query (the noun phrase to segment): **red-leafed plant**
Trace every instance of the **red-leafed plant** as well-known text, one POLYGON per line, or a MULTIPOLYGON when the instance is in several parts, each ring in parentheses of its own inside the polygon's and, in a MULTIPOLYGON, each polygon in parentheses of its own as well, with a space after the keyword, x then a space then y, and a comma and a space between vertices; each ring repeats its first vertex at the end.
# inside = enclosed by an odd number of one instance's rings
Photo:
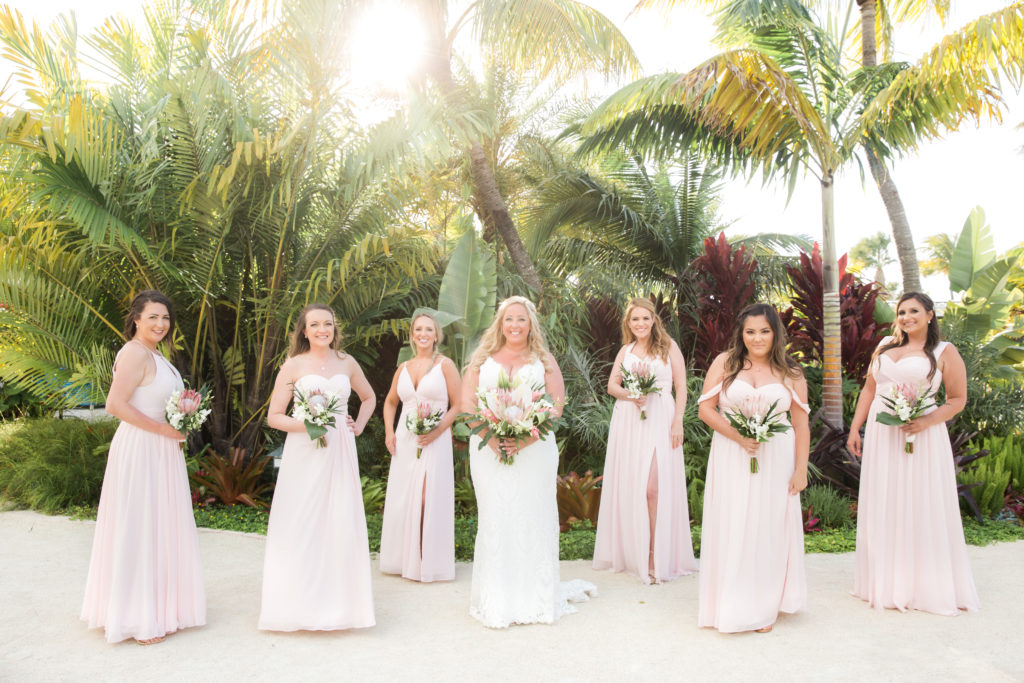
POLYGON ((612 298, 605 296, 589 298, 586 302, 589 328, 587 332, 591 340, 590 353, 595 359, 602 361, 601 366, 612 364, 621 345, 621 319, 622 311, 612 298))
MULTIPOLYGON (((860 281, 854 274, 846 271, 847 256, 843 255, 838 262, 839 278, 842 360, 845 376, 859 383, 863 382, 872 354, 886 332, 886 326, 876 322, 874 318, 876 300, 882 292, 877 283, 860 281)), ((789 337, 789 351, 805 362, 820 362, 823 357, 823 291, 822 260, 818 244, 814 244, 812 254, 800 253, 800 266, 786 267, 794 293, 791 307, 783 312, 781 316, 789 337)))
POLYGON ((805 533, 819 532, 823 530, 820 527, 820 518, 813 516, 813 506, 808 506, 807 510, 803 514, 803 524, 805 533))
POLYGON ((745 245, 734 250, 725 239, 724 233, 720 233, 717 238, 705 238, 703 254, 692 262, 689 270, 695 290, 697 302, 696 309, 687 316, 685 310, 679 310, 684 335, 692 344, 693 364, 703 370, 707 370, 714 358, 728 347, 731 335, 738 313, 753 300, 755 288, 753 276, 757 264, 756 260, 748 256, 745 245))
POLYGON ((582 478, 574 471, 562 476, 558 476, 556 492, 559 514, 560 531, 568 531, 573 522, 588 520, 596 527, 600 503, 601 488, 596 485, 603 479, 602 475, 595 477, 592 471, 587 470, 582 478))
POLYGON ((190 476, 194 489, 193 502, 197 500, 196 491, 200 501, 205 504, 219 502, 228 505, 240 503, 248 506, 264 508, 267 506, 262 497, 272 489, 272 483, 261 481, 264 470, 271 459, 266 456, 246 460, 245 455, 246 448, 233 446, 230 450, 230 457, 224 457, 211 451, 209 455, 200 460, 200 469, 190 476))

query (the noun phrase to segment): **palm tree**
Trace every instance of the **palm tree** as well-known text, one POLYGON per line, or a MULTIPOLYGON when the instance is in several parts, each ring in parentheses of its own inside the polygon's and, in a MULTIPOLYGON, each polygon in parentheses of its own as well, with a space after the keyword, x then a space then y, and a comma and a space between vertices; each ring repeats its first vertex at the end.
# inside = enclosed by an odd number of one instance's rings
POLYGON ((463 83, 456 77, 454 44, 463 33, 469 30, 477 41, 483 54, 520 72, 528 71, 539 78, 569 79, 595 70, 608 75, 639 72, 639 66, 631 47, 615 26, 599 12, 576 0, 475 0, 452 20, 455 3, 450 0, 410 0, 417 7, 428 33, 429 56, 424 76, 436 85, 451 122, 459 132, 469 158, 474 210, 488 231, 501 236, 516 271, 529 287, 541 291, 541 281, 523 243, 495 176, 495 159, 488 157, 479 133, 471 124, 473 111, 463 83))
POLYGON ((781 174, 792 187, 803 170, 816 175, 821 186, 825 332, 825 417, 836 426, 842 424, 842 394, 839 337, 839 300, 834 241, 833 180, 836 171, 865 145, 886 154, 911 148, 923 138, 935 138, 959 125, 965 116, 978 118, 995 113, 990 94, 997 92, 999 71, 1017 78, 1024 66, 1024 2, 1011 7, 984 18, 985 32, 972 25, 952 36, 914 68, 891 67, 859 71, 851 77, 842 70, 842 49, 805 8, 797 4, 778 12, 767 8, 755 21, 742 25, 723 25, 722 30, 744 47, 728 50, 685 74, 666 74, 642 79, 620 90, 605 101, 585 125, 585 151, 628 144, 653 155, 667 156, 691 145, 725 166, 752 171, 760 169, 765 179, 781 174))
POLYGON ((145 34, 119 20, 110 20, 86 40, 94 58, 114 79, 107 92, 93 90, 77 76, 78 46, 72 26, 58 23, 49 35, 28 27, 14 10, 0 9, 0 41, 28 90, 29 104, 22 110, 5 109, 0 124, 0 145, 21 183, 0 199, 9 221, 0 221, 5 247, 0 260, 0 299, 11 305, 19 346, 0 345, 3 377, 28 386, 57 406, 67 400, 66 382, 99 400, 107 383, 124 308, 137 290, 157 286, 178 302, 181 335, 174 342, 178 364, 194 382, 211 381, 216 398, 210 428, 217 451, 237 443, 254 452, 274 370, 284 355, 288 327, 301 305, 316 299, 335 306, 348 339, 362 342, 363 361, 374 360, 365 341, 394 331, 408 312, 430 294, 417 285, 435 269, 439 253, 421 229, 402 224, 383 185, 395 164, 430 127, 399 117, 365 133, 345 118, 337 27, 346 21, 346 8, 323 0, 293 1, 265 27, 254 20, 253 5, 212 0, 164 0, 148 7, 145 34))
POLYGON ((861 269, 875 268, 874 281, 885 288, 884 267, 895 262, 889 252, 892 241, 890 237, 881 231, 874 235, 863 238, 851 248, 849 255, 861 269))

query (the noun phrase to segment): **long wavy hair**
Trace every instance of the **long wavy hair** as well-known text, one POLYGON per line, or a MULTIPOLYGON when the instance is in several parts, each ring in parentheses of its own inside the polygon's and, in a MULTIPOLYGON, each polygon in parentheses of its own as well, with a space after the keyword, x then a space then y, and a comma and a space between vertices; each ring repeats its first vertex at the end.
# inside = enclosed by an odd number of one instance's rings
POLYGON ((433 323, 436 337, 433 347, 433 357, 435 360, 439 352, 439 345, 443 343, 444 335, 441 327, 436 317, 431 313, 424 311, 415 312, 410 320, 410 325, 409 330, 410 334, 409 343, 414 356, 417 352, 417 348, 413 339, 413 329, 417 321, 421 318, 427 318, 433 323))
POLYGON ((502 301, 499 305, 492 322, 485 331, 471 357, 467 367, 471 369, 478 369, 487 358, 504 346, 507 341, 502 330, 502 321, 508 307, 515 304, 520 304, 526 309, 530 327, 527 339, 527 346, 530 362, 540 359, 546 370, 550 370, 548 359, 549 349, 539 322, 535 305, 527 298, 520 296, 511 296, 502 301))
MULTIPOLYGON (((933 315, 928 323, 924 351, 930 363, 930 370, 927 378, 931 380, 937 370, 937 364, 933 352, 940 342, 941 338, 937 315, 933 315)), ((892 324, 892 340, 876 349, 873 360, 890 349, 904 346, 910 341, 900 328, 896 320, 892 324)), ((918 301, 928 312, 934 312, 934 302, 929 296, 923 293, 914 291, 908 291, 901 296, 897 303, 897 312, 902 304, 911 299, 918 301)))
POLYGON ((733 331, 731 343, 728 349, 725 364, 725 376, 722 383, 723 390, 728 388, 748 362, 748 352, 742 336, 747 318, 764 316, 773 332, 773 343, 768 355, 769 364, 773 374, 780 375, 784 378, 799 379, 803 374, 799 364, 786 353, 787 334, 776 309, 771 305, 763 303, 756 303, 747 306, 738 315, 733 331))
POLYGON ((140 318, 147 303, 156 303, 164 305, 167 309, 169 316, 169 325, 162 341, 172 340, 176 321, 173 303, 166 295, 156 290, 142 290, 134 297, 130 305, 129 310, 125 318, 123 332, 126 340, 133 339, 137 331, 136 321, 140 318))
POLYGON ((671 339, 666 330, 663 323, 652 302, 646 298, 633 298, 628 303, 621 323, 622 339, 623 346, 637 341, 637 337, 632 331, 629 324, 631 314, 638 308, 649 312, 652 319, 648 352, 667 362, 668 354, 671 347, 671 339))
POLYGON ((311 347, 308 339, 305 334, 306 318, 309 313, 315 310, 327 311, 331 314, 334 325, 334 335, 329 345, 333 349, 341 356, 341 351, 339 347, 341 336, 337 326, 337 320, 333 310, 329 306, 319 303, 314 303, 306 306, 302 309, 296 321, 292 334, 288 357, 292 357, 309 351, 311 347))

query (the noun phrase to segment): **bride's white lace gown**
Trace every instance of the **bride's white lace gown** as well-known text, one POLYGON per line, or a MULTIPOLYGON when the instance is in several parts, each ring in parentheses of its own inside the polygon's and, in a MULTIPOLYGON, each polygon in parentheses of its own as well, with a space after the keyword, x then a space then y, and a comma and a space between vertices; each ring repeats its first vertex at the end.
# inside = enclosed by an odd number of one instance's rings
MULTIPOLYGON (((478 506, 478 527, 474 554, 470 614, 490 628, 504 628, 511 624, 552 623, 562 615, 577 611, 568 601, 586 600, 588 594, 597 594, 594 585, 577 579, 563 584, 559 580, 559 537, 556 486, 558 452, 553 433, 517 453, 513 465, 503 465, 489 447, 480 448, 481 440, 475 435, 470 442, 470 465, 478 506)), ((502 366, 489 357, 480 368, 479 388, 494 388, 502 366)), ((544 384, 544 366, 539 360, 519 368, 517 375, 528 372, 538 384, 544 384)))

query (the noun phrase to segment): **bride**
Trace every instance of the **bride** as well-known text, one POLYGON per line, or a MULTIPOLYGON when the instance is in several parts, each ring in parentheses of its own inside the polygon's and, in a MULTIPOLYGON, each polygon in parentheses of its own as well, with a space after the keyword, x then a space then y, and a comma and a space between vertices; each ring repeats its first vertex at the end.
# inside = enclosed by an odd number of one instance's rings
MULTIPOLYGON (((477 500, 479 516, 473 566, 470 614, 490 628, 504 628, 512 624, 553 623, 560 615, 577 611, 567 601, 583 600, 596 591, 593 585, 579 580, 559 584, 559 540, 556 483, 558 452, 553 433, 520 441, 491 439, 483 445, 477 435, 470 440, 470 467, 477 500), (515 459, 511 465, 502 464, 497 454, 499 449, 515 459)), ((559 369, 544 340, 532 301, 515 295, 501 302, 492 323, 482 336, 466 370, 462 394, 463 410, 472 413, 477 411, 477 388, 495 388, 502 368, 510 378, 524 377, 541 386, 554 400, 556 418, 564 402, 564 383, 559 369)))

